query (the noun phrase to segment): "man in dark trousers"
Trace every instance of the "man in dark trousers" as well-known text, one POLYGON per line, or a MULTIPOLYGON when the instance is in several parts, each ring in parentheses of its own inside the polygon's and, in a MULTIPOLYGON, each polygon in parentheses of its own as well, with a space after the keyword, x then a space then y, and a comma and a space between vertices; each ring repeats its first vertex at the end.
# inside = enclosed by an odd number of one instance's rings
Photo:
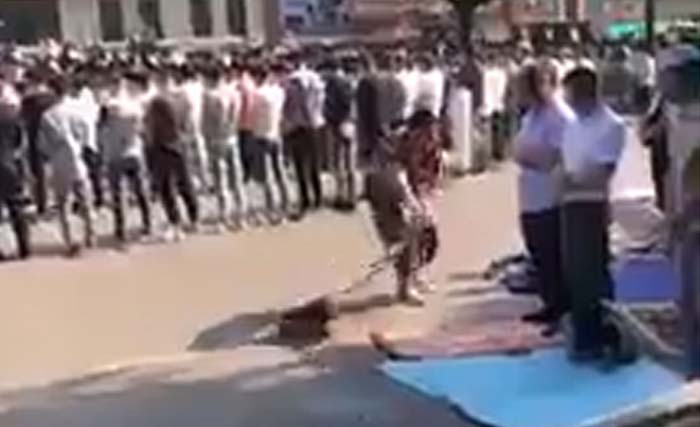
MULTIPOLYGON (((16 237, 19 259, 27 259, 30 254, 30 240, 28 223, 24 210, 25 201, 23 195, 23 185, 21 171, 19 165, 19 154, 23 139, 21 123, 19 115, 19 106, 7 99, 0 98, 0 208, 7 208, 14 233, 16 237)), ((0 260, 4 260, 4 255, 0 252, 0 260)))
POLYGON ((41 217, 47 213, 48 205, 46 167, 46 160, 40 152, 38 144, 38 136, 41 120, 45 111, 57 102, 57 98, 48 88, 38 72, 31 71, 26 74, 27 90, 22 100, 21 109, 21 115, 26 132, 28 161, 32 182, 32 195, 38 213, 41 217))
POLYGON ((300 56, 296 56, 290 59, 293 64, 294 70, 290 73, 285 85, 285 100, 283 113, 284 121, 284 139, 290 151, 296 174, 300 195, 300 216, 310 209, 318 209, 322 203, 321 162, 321 152, 320 131, 324 123, 323 111, 324 87, 322 79, 316 71, 307 66, 300 56))
POLYGON ((356 202, 356 175, 355 156, 356 146, 352 124, 352 111, 354 91, 353 84, 346 69, 341 68, 339 61, 335 58, 329 58, 323 66, 323 75, 326 87, 326 92, 324 106, 324 115, 327 133, 332 150, 332 167, 336 180, 336 198, 334 204, 336 208, 346 210, 354 210, 356 202))
POLYGON ((604 326, 604 312, 602 300, 614 298, 613 284, 608 267, 609 259, 609 220, 610 184, 624 148, 626 137, 625 121, 600 100, 598 89, 598 75, 591 69, 582 67, 572 71, 565 79, 568 101, 576 117, 565 125, 562 141, 562 153, 564 177, 562 204, 563 270, 570 297, 573 332, 573 358, 580 361, 594 360, 603 357, 606 349, 612 344, 604 326))
POLYGON ((176 195, 180 195, 187 211, 192 231, 196 231, 199 221, 199 206, 186 156, 187 115, 188 113, 187 102, 181 95, 170 71, 161 70, 157 76, 158 93, 150 102, 146 109, 144 123, 149 162, 155 188, 162 202, 169 224, 165 237, 168 241, 178 241, 184 238, 181 216, 176 195))

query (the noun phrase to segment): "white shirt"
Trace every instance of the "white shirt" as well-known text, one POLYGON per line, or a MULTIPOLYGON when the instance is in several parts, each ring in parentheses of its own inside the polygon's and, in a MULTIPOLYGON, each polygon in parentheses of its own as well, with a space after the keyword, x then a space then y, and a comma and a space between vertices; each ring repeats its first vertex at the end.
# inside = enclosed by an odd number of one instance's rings
POLYGON ((99 132, 103 158, 108 164, 124 158, 130 158, 143 159, 143 153, 142 124, 144 115, 144 107, 140 100, 124 93, 106 102, 105 106, 108 116, 105 123, 100 127, 99 132))
POLYGON ((54 181, 68 183, 87 179, 87 169, 82 157, 83 149, 87 143, 87 134, 86 123, 79 115, 76 110, 67 99, 63 99, 44 113, 40 129, 40 146, 43 152, 48 156, 54 181))
POLYGON ((484 90, 481 115, 489 116, 495 113, 505 111, 505 99, 508 79, 507 72, 502 68, 498 66, 489 66, 484 72, 484 90))
POLYGON ((230 122, 230 130, 232 138, 237 138, 241 120, 243 100, 238 81, 230 81, 224 85, 224 90, 229 98, 230 122))
MULTIPOLYGON (((567 124, 573 121, 575 116, 572 110, 562 101, 558 99, 543 108, 529 111, 524 118, 522 126, 515 140, 515 149, 541 153, 543 156, 556 155, 560 149, 563 136, 567 124)), ((561 177, 557 168, 551 171, 544 171, 521 167, 518 181, 520 213, 536 213, 554 208, 559 204, 561 195, 561 177)))
POLYGON ((630 59, 630 62, 642 84, 649 86, 653 86, 656 82, 656 64, 654 58, 646 52, 638 51, 633 53, 630 59))
POLYGON ((201 121, 203 106, 204 84, 198 80, 192 80, 184 83, 181 88, 186 99, 189 105, 189 115, 188 119, 190 122, 188 127, 193 134, 192 136, 196 138, 201 138, 201 121))
POLYGON ((406 95, 406 104, 404 112, 404 118, 407 119, 414 113, 414 108, 418 94, 418 88, 419 72, 413 68, 406 68, 396 73, 396 77, 403 87, 406 95))
POLYGON ((76 97, 70 96, 66 98, 66 104, 72 108, 81 119, 85 121, 86 138, 85 143, 87 147, 95 151, 98 149, 97 140, 97 124, 99 117, 100 107, 92 91, 85 87, 76 97))
POLYGON ((419 72, 417 80, 417 90, 415 97, 414 111, 423 109, 431 112, 436 117, 440 117, 444 99, 446 80, 444 73, 436 67, 429 70, 419 72))
POLYGON ((267 82, 257 88, 254 94, 253 111, 253 134, 259 138, 264 138, 273 142, 281 143, 281 135, 282 115, 285 99, 285 92, 283 87, 277 83, 267 82))
POLYGON ((290 74, 289 78, 298 80, 306 88, 308 99, 307 104, 309 109, 311 125, 316 128, 320 128, 325 124, 325 120, 323 112, 323 108, 325 101, 325 85, 323 80, 317 72, 305 66, 303 66, 290 74))
POLYGON ((626 127, 623 119, 608 107, 603 105, 586 117, 578 115, 576 119, 568 123, 564 131, 562 143, 562 155, 564 171, 567 177, 567 183, 564 193, 564 201, 604 201, 608 199, 610 180, 603 185, 587 182, 587 176, 592 167, 610 166, 616 167, 620 160, 626 141, 626 127))

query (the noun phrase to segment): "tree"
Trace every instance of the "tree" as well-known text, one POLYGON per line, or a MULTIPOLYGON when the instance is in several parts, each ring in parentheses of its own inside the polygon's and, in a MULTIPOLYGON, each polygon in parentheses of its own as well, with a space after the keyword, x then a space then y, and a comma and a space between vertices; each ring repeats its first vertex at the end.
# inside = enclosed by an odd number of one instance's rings
POLYGON ((492 0, 447 0, 453 7, 458 20, 459 27, 461 32, 461 37, 464 49, 467 51, 471 51, 471 37, 474 26, 474 17, 476 9, 480 6, 488 3, 492 0))

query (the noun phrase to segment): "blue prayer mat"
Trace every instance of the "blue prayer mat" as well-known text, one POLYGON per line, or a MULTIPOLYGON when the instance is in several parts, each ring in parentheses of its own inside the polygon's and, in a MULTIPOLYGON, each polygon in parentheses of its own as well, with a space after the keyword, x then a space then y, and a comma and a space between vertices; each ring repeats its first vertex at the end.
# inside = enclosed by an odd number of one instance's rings
POLYGON ((395 380, 431 397, 445 399, 458 408, 467 418, 489 426, 502 427, 583 427, 612 414, 644 403, 655 397, 678 389, 683 383, 682 379, 650 360, 642 359, 634 364, 606 371, 595 365, 577 365, 570 362, 563 349, 539 351, 529 355, 516 357, 496 356, 430 360, 419 362, 388 362, 381 367, 384 373, 395 380))

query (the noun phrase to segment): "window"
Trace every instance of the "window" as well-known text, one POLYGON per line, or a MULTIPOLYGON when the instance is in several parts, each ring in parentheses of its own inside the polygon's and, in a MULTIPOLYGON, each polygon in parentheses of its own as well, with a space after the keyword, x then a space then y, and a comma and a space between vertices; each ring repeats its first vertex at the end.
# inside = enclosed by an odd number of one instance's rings
POLYGON ((38 42, 40 39, 49 37, 58 39, 61 35, 60 22, 57 0, 1 0, 0 5, 0 41, 10 41, 22 44, 30 44, 38 42))
POLYGON ((103 41, 112 41, 124 39, 123 17, 121 5, 119 0, 100 0, 99 7, 99 15, 103 41))
POLYGON ((190 0, 190 22, 195 36, 202 37, 211 36, 213 32, 213 27, 211 5, 210 0, 190 0))
POLYGON ((245 0, 227 0, 227 15, 228 19, 229 33, 239 35, 245 35, 247 31, 246 18, 246 13, 245 0))
POLYGON ((138 7, 138 11, 145 28, 146 35, 156 38, 163 38, 163 29, 160 20, 160 4, 159 0, 139 0, 138 7))

